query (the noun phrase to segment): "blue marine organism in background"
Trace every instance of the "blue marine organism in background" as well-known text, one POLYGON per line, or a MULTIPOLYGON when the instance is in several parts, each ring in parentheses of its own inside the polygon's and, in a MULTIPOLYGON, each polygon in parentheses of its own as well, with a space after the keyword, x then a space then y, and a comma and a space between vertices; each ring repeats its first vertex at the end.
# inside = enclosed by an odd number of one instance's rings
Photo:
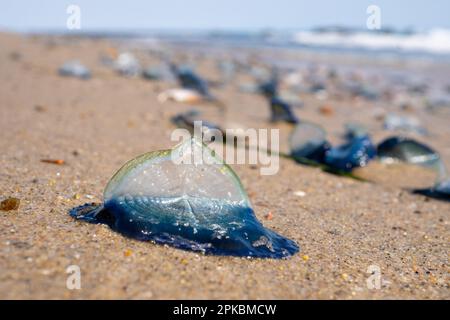
POLYGON ((326 152, 331 148, 331 146, 326 139, 326 132, 318 125, 312 123, 301 121, 293 130, 289 139, 291 152, 291 156, 298 162, 302 163, 309 162, 323 163, 324 161, 326 152))
POLYGON ((293 124, 297 124, 299 121, 298 119, 292 110, 292 107, 287 103, 283 100, 277 97, 273 97, 270 99, 271 115, 270 121, 273 122, 285 122, 293 124))
POLYGON ((393 136, 382 141, 377 147, 378 156, 382 162, 390 163, 391 162, 399 161, 431 168, 436 170, 441 177, 446 173, 444 172, 439 172, 444 169, 439 153, 434 150, 430 147, 413 139, 401 136, 393 136))
POLYGON ((348 142, 340 146, 332 148, 326 152, 324 163, 332 169, 345 172, 349 172, 356 167, 363 167, 367 165, 369 161, 376 156, 376 148, 373 144, 369 136, 365 135, 366 136, 355 137, 348 142))
POLYGON ((211 94, 210 94, 207 82, 193 71, 189 68, 183 67, 179 67, 174 64, 171 64, 171 69, 173 73, 177 78, 180 84, 184 88, 194 90, 196 91, 206 98, 212 98, 211 94))

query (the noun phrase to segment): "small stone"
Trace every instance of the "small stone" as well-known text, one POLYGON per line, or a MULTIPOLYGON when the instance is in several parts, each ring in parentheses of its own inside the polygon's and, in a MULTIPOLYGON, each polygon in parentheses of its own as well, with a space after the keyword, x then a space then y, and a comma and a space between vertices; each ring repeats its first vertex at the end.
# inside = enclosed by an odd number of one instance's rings
POLYGON ((294 192, 294 195, 301 197, 303 197, 307 194, 303 191, 299 190, 299 191, 294 192))
POLYGON ((40 112, 44 112, 48 109, 44 106, 42 105, 35 105, 34 109, 36 110, 34 111, 40 112))
POLYGON ((19 207, 20 203, 20 199, 11 197, 4 200, 0 203, 0 210, 5 211, 17 210, 19 207))
POLYGON ((128 249, 124 251, 124 256, 126 257, 130 257, 132 254, 132 250, 128 249))
POLYGON ((303 255, 302 258, 306 263, 309 259, 309 256, 307 255, 303 255))

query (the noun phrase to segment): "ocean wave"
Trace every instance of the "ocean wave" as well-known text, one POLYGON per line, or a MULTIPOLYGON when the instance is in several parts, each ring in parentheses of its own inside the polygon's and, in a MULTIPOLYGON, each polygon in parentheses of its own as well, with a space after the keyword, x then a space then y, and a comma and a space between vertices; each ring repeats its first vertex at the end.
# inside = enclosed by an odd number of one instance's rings
POLYGON ((375 50, 421 51, 438 54, 450 54, 450 30, 444 29, 434 29, 424 33, 400 34, 395 34, 376 32, 368 32, 358 31, 350 33, 345 33, 334 31, 321 32, 313 31, 304 31, 298 32, 293 35, 293 41, 298 44, 307 45, 329 47, 356 48, 375 50))

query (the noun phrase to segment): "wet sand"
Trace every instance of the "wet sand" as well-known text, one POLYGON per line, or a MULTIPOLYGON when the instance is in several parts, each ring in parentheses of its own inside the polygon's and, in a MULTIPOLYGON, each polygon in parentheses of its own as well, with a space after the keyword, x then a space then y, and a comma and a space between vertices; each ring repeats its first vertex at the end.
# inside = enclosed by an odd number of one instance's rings
MULTIPOLYGON (((317 168, 307 167, 282 158, 278 175, 260 176, 258 166, 233 165, 249 195, 257 216, 265 226, 297 242, 301 248, 300 253, 287 260, 252 260, 244 258, 208 256, 126 238, 102 225, 94 225, 76 221, 68 215, 68 210, 83 203, 101 201, 103 188, 122 163, 142 153, 174 146, 169 135, 175 127, 170 122, 170 116, 190 108, 185 105, 173 103, 158 104, 157 93, 174 85, 121 77, 100 63, 99 56, 113 46, 105 40, 52 41, 0 33, 0 199, 15 197, 22 199, 17 211, 0 212, 0 299, 110 299, 114 298, 177 299, 449 299, 449 222, 450 204, 410 194, 401 181, 408 174, 392 169, 380 170, 380 183, 362 182, 326 173, 317 168), (64 61, 78 59, 92 70, 93 78, 86 81, 58 76, 57 69, 64 61), (81 290, 67 290, 66 267, 77 264, 81 270, 81 290), (381 268, 382 286, 380 290, 368 290, 366 282, 371 264, 381 268), (64 165, 44 163, 40 159, 64 159, 64 165), (264 219, 269 211, 274 219, 264 219)), ((389 135, 367 110, 375 108, 367 101, 327 101, 336 111, 330 116, 316 111, 323 102, 305 94, 303 108, 294 110, 300 118, 317 122, 326 127, 331 138, 343 133, 343 123, 350 118, 367 124, 376 142, 389 135)), ((231 86, 214 92, 227 106, 225 123, 236 123, 251 127, 272 127, 267 122, 269 111, 265 101, 259 96, 241 93, 231 86)), ((450 116, 446 114, 435 115, 417 111, 419 117, 432 134, 425 141, 440 152, 446 164, 450 166, 450 116)), ((206 62, 201 67, 202 73, 214 78, 212 67, 206 62)), ((413 174, 407 181, 423 185, 422 176, 413 174)), ((209 106, 201 106, 196 109, 214 113, 209 106)), ((281 138, 291 129, 283 125, 281 138)), ((152 63, 151 57, 143 56, 142 60, 152 63)))

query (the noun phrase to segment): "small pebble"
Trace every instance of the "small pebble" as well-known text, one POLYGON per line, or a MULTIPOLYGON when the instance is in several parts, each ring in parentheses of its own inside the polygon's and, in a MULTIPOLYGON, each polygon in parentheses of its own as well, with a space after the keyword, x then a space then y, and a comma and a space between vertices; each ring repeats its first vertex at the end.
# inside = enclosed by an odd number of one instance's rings
POLYGON ((301 197, 303 197, 307 194, 303 191, 299 190, 299 191, 294 192, 294 195, 301 197))
POLYGON ((11 197, 4 200, 0 203, 0 210, 5 211, 17 210, 19 207, 20 203, 20 199, 11 197))
POLYGON ((265 216, 266 219, 268 220, 272 220, 273 219, 273 215, 272 212, 269 211, 265 216))

